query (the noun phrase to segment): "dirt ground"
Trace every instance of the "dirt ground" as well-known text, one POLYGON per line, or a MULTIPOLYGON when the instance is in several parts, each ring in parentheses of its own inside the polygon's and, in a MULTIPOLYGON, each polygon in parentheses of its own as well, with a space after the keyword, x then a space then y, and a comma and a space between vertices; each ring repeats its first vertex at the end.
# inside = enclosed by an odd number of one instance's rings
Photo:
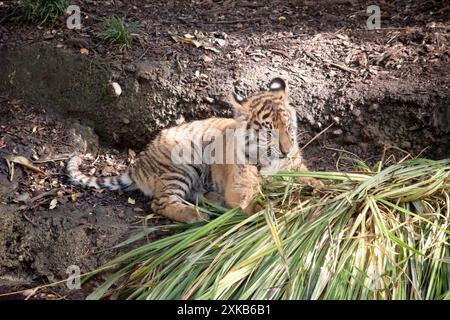
MULTIPOLYGON (((211 1, 72 1, 82 6, 83 28, 74 34, 61 27, 47 28, 24 24, 15 20, 18 14, 15 1, 0 2, 0 43, 21 46, 39 43, 62 48, 78 53, 83 48, 88 49, 90 57, 114 61, 118 78, 137 71, 135 65, 142 61, 166 61, 176 66, 179 73, 169 79, 179 86, 185 86, 204 100, 207 112, 179 112, 187 120, 225 113, 214 108, 224 93, 217 88, 232 88, 244 95, 264 85, 273 74, 289 75, 292 99, 296 101, 300 127, 300 143, 311 168, 315 170, 346 170, 350 167, 344 156, 358 157, 371 164, 383 158, 388 164, 406 157, 419 155, 434 158, 450 157, 450 77, 448 72, 450 59, 450 7, 447 1, 376 1, 382 10, 382 30, 368 31, 365 26, 367 2, 338 0, 310 1, 243 1, 237 0, 211 1), (137 39, 130 50, 120 51, 116 46, 104 43, 98 37, 100 19, 111 14, 123 16, 136 28, 137 39), (176 42, 172 36, 194 35, 195 31, 204 33, 206 49, 187 43, 176 42)), ((64 160, 85 142, 68 123, 47 114, 44 109, 4 95, 0 92, 0 158, 10 154, 24 156, 45 172, 45 176, 16 164, 13 179, 9 181, 10 172, 5 161, 0 162, 0 298, 30 299, 82 299, 89 291, 90 285, 79 291, 61 288, 1 297, 1 293, 16 291, 63 279, 69 265, 79 265, 82 271, 93 270, 118 252, 95 253, 112 247, 143 226, 143 218, 150 213, 148 201, 138 193, 124 194, 83 190, 69 185, 64 174, 64 160)), ((121 133, 113 142, 99 139, 91 129, 88 143, 93 155, 85 170, 93 174, 113 174, 123 169, 132 160, 133 150, 137 152, 151 135, 142 134, 136 129, 121 133)), ((150 223, 167 223, 156 216, 150 223)))

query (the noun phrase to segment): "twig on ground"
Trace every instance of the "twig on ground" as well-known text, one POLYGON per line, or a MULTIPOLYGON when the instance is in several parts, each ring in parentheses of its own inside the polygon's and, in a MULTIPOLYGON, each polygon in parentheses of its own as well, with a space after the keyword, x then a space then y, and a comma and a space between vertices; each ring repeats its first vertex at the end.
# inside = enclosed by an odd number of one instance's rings
POLYGON ((327 63, 331 66, 342 70, 353 74, 357 74, 358 72, 358 70, 348 67, 340 63, 330 62, 327 63))
POLYGON ((333 123, 328 126, 328 127, 324 129, 316 135, 307 143, 300 149, 300 151, 304 150, 306 147, 314 141, 325 132, 335 124, 333 123))
POLYGON ((42 199, 43 198, 48 196, 57 194, 57 193, 63 189, 59 188, 57 189, 53 189, 49 191, 42 193, 32 198, 28 201, 28 204, 32 204, 38 200, 42 199))
POLYGON ((40 164, 42 163, 53 162, 66 160, 70 157, 68 156, 63 156, 61 157, 49 159, 35 160, 34 159, 33 163, 40 164))
POLYGON ((25 220, 26 220, 33 225, 33 226, 38 227, 38 226, 32 219, 27 216, 25 212, 22 212, 22 214, 25 220))

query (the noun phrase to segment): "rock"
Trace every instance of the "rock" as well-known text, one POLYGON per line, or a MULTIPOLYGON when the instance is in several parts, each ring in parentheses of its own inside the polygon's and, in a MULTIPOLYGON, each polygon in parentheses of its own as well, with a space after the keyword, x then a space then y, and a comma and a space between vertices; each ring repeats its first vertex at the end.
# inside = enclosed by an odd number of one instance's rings
POLYGON ((68 124, 72 127, 69 131, 67 142, 78 152, 84 154, 89 152, 93 154, 98 151, 99 143, 99 138, 91 127, 83 125, 78 122, 72 122, 68 124))
POLYGON ((30 198, 30 197, 29 193, 25 192, 26 193, 23 193, 17 196, 14 200, 18 202, 27 202, 30 198))
POLYGON ((315 126, 316 122, 314 118, 310 113, 306 113, 305 116, 306 119, 311 126, 315 126))
POLYGON ((332 134, 336 136, 339 136, 343 134, 343 130, 341 129, 337 129, 333 131, 332 130, 332 134))
POLYGON ((206 55, 203 55, 202 58, 202 60, 206 62, 207 63, 212 62, 213 60, 212 58, 206 55))
POLYGON ((359 117, 361 115, 361 111, 358 109, 354 108, 352 111, 352 113, 355 117, 359 117))
POLYGON ((138 79, 142 80, 146 80, 148 81, 152 79, 153 69, 154 71, 153 67, 146 63, 138 63, 136 66, 136 75, 138 79))
POLYGON ((113 88, 114 92, 114 93, 117 97, 121 95, 122 93, 122 89, 120 85, 116 82, 112 82, 111 84, 113 88))
POLYGON ((176 125, 180 125, 185 122, 185 119, 181 114, 179 118, 175 120, 176 125))
POLYGON ((102 206, 98 206, 93 210, 94 215, 103 216, 105 216, 109 214, 109 210, 108 207, 102 206))
POLYGON ((133 89, 135 94, 138 94, 140 91, 140 85, 138 81, 136 80, 134 80, 133 85, 133 89))
POLYGON ((136 71, 136 65, 133 63, 129 63, 124 66, 124 70, 131 73, 135 73, 136 71))
POLYGON ((218 44, 220 45, 218 46, 224 46, 226 44, 226 40, 225 39, 215 38, 214 41, 218 44))
POLYGON ((206 102, 212 104, 215 102, 214 98, 210 97, 205 97, 204 100, 206 102))
POLYGON ((374 112, 378 110, 379 109, 379 105, 378 103, 374 103, 370 105, 368 111, 370 112, 374 112))

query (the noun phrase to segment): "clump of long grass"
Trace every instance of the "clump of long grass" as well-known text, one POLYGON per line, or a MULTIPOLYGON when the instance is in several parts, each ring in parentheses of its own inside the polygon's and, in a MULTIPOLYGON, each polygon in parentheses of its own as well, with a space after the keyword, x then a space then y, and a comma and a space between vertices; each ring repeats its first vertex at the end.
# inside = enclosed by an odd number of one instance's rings
POLYGON ((115 16, 110 16, 103 19, 102 24, 102 31, 99 35, 103 40, 109 43, 120 45, 119 46, 121 50, 128 49, 131 47, 133 40, 133 36, 129 28, 123 19, 119 17, 115 16))
POLYGON ((69 5, 69 0, 20 0, 19 5, 21 10, 21 14, 24 19, 28 21, 42 25, 46 24, 53 25, 57 22, 60 16, 62 16, 69 5))
MULTIPOLYGON (((381 170, 353 173, 327 172, 284 172, 276 174, 265 185, 261 197, 267 204, 265 210, 250 217, 241 216, 236 209, 227 211, 208 223, 193 225, 176 225, 157 227, 179 232, 165 238, 143 245, 116 258, 104 267, 118 267, 108 280, 95 290, 88 298, 165 299, 450 299, 450 159, 438 161, 415 159, 391 166, 381 170), (324 180, 328 184, 323 190, 311 193, 299 179, 306 176, 324 180)), ((130 242, 144 236, 144 232, 126 242, 130 242)))

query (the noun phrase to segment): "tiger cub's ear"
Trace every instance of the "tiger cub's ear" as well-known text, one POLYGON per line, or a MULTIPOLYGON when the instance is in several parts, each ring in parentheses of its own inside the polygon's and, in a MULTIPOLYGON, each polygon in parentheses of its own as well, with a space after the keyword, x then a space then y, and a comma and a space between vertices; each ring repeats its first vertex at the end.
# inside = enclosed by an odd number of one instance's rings
POLYGON ((286 84, 284 80, 280 78, 275 78, 270 82, 269 87, 270 91, 286 91, 286 84))
POLYGON ((233 118, 239 120, 245 120, 250 116, 250 112, 245 104, 246 99, 239 95, 235 93, 232 93, 228 100, 233 108, 233 118))

